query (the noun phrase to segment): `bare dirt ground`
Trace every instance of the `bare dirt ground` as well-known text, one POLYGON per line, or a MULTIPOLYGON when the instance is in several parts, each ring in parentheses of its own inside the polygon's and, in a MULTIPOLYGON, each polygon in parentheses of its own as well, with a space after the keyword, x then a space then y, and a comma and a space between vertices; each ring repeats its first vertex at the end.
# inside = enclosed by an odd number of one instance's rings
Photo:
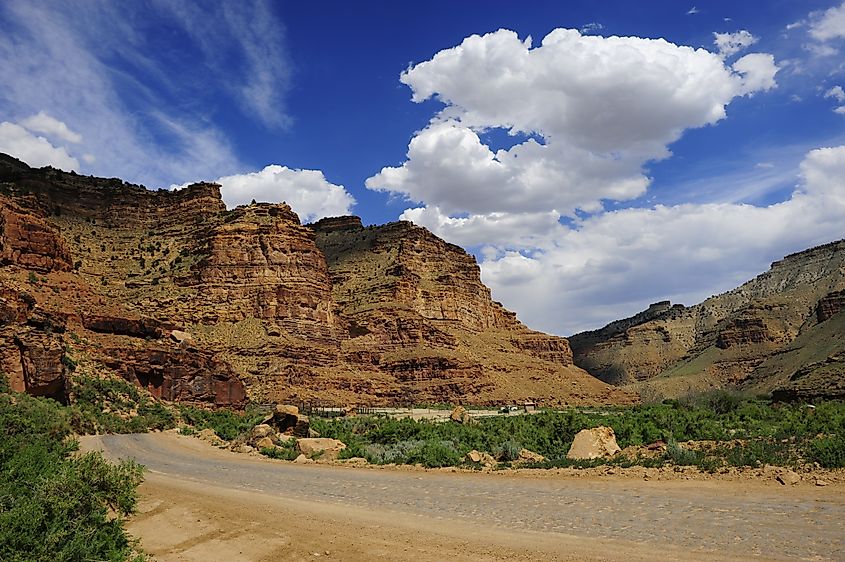
POLYGON ((83 437, 83 449, 101 449, 111 458, 134 458, 148 467, 139 512, 131 521, 128 529, 141 539, 142 547, 160 560, 200 561, 269 560, 581 560, 845 560, 845 486, 837 482, 823 488, 805 482, 788 488, 769 481, 649 481, 618 477, 574 478, 558 475, 452 473, 441 471, 363 469, 342 466, 298 465, 226 452, 193 438, 169 434, 83 437))

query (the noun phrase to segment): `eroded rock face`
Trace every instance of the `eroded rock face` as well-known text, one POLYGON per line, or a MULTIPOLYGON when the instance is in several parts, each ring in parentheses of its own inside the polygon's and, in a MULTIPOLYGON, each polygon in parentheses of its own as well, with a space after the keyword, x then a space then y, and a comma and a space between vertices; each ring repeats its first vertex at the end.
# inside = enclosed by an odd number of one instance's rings
MULTIPOLYGON (((688 308, 662 302, 631 318, 614 322, 599 330, 577 334, 569 339, 573 348, 575 363, 609 383, 656 389, 665 396, 673 396, 691 390, 730 386, 752 389, 756 392, 769 392, 785 385, 796 390, 799 385, 784 380, 803 365, 826 361, 831 351, 844 349, 835 332, 823 327, 841 312, 845 298, 845 241, 839 241, 790 255, 772 265, 770 270, 738 288, 688 308), (801 354, 793 346, 804 349, 801 354)), ((823 396, 827 389, 836 393, 837 385, 818 382, 801 391, 803 395, 823 396)))
POLYGON ((150 344, 142 348, 130 347, 111 348, 103 350, 102 361, 108 367, 119 373, 127 380, 148 390, 154 397, 172 401, 203 402, 219 406, 238 408, 246 404, 246 392, 243 384, 229 365, 216 360, 211 353, 187 350, 173 351, 162 346, 150 344))
POLYGON ((822 323, 845 309, 845 290, 831 292, 821 299, 820 299, 816 307, 817 321, 822 323))
POLYGON ((286 205, 257 204, 232 210, 221 223, 211 228, 199 251, 204 254, 189 276, 179 279, 179 284, 194 289, 202 308, 214 310, 217 314, 203 317, 204 322, 235 322, 249 318, 258 318, 276 323, 286 331, 328 343, 335 342, 333 305, 329 277, 324 258, 314 242, 313 233, 300 225, 297 215, 286 205))
MULTIPOLYGON (((312 226, 316 234, 316 243, 326 256, 339 318, 345 323, 347 336, 340 347, 348 360, 375 367, 388 376, 369 380, 370 390, 390 400, 425 402, 435 400, 494 402, 534 398, 557 403, 568 398, 575 403, 601 392, 583 372, 573 366, 571 350, 566 339, 532 331, 519 322, 514 314, 492 300, 489 289, 482 284, 476 260, 462 249, 438 238, 425 229, 403 221, 375 227, 364 227, 354 216, 320 220, 312 226)), ((610 400, 628 401, 631 397, 619 395, 610 400)))
POLYGON ((72 256, 57 230, 36 214, 21 208, 10 201, 0 198, 0 264, 15 265, 40 273, 55 270, 68 271, 72 266, 72 256))
POLYGON ((777 337, 771 331, 764 318, 757 316, 746 315, 746 316, 735 318, 729 321, 719 330, 715 344, 717 348, 724 349, 738 345, 757 344, 776 341, 777 337))
POLYGON ((65 400, 66 366, 63 360, 64 346, 61 333, 65 330, 63 319, 51 316, 37 309, 33 298, 28 294, 8 286, 0 286, 0 369, 7 377, 11 388, 18 392, 27 392, 33 395, 51 397, 61 402, 65 400))

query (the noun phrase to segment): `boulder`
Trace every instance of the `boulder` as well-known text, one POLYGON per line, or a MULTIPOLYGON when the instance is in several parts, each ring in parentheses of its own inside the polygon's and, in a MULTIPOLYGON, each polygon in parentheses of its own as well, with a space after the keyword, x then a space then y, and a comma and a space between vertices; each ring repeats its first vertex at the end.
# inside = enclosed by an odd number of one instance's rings
POLYGON ((275 444, 273 440, 269 437, 263 437, 253 442, 254 447, 259 450, 263 449, 274 448, 275 444))
POLYGON ((465 462, 473 464, 479 464, 485 466, 492 466, 496 464, 496 461, 494 457, 488 453, 484 452, 480 452, 476 450, 471 450, 465 457, 465 462))
POLYGON ((297 406, 282 404, 277 404, 274 409, 274 416, 299 416, 300 412, 297 406))
POLYGON ((527 449, 523 448, 519 453, 519 457, 517 462, 543 462, 545 459, 545 457, 537 453, 531 451, 527 449))
POLYGON ((317 456, 322 460, 336 460, 340 452, 347 446, 339 440, 329 438, 304 438, 298 440, 296 446, 299 452, 309 458, 317 456))
POLYGON ((602 426, 594 428, 582 430, 576 435, 567 455, 567 459, 582 460, 588 460, 598 458, 606 458, 611 457, 621 450, 616 441, 613 429, 609 427, 602 426))
POLYGON ((272 427, 266 424, 259 424, 252 428, 250 435, 250 440, 257 440, 268 437, 275 437, 276 432, 272 427))
POLYGON ((471 425, 475 423, 475 421, 467 411, 464 407, 459 405, 451 412, 450 416, 450 420, 459 423, 467 425, 471 425))
POLYGON ((780 484, 785 485, 793 485, 798 484, 801 480, 800 475, 791 470, 787 469, 782 471, 777 474, 776 479, 780 484))
POLYGON ((314 462, 314 461, 310 459, 303 454, 300 454, 292 461, 298 464, 309 464, 314 462))
POLYGON ((298 437, 309 437, 310 424, 307 416, 300 414, 299 410, 296 406, 283 404, 278 404, 272 413, 263 420, 261 424, 270 426, 280 433, 291 433, 298 437))
POLYGON ((201 430, 197 433, 197 437, 202 440, 206 441, 212 444, 218 444, 222 441, 220 437, 210 428, 205 429, 201 430))
POLYGON ((231 449, 233 452, 245 454, 254 452, 255 448, 245 443, 234 443, 231 449))
POLYGON ((188 332, 180 330, 172 330, 170 333, 170 339, 179 344, 189 345, 193 344, 193 336, 188 332))

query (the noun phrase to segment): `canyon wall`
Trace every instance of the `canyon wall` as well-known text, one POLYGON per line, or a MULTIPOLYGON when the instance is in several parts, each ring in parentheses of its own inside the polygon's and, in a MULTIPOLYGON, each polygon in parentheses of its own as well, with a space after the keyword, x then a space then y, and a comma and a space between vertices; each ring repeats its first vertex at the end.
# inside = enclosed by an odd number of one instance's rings
POLYGON ((250 400, 261 402, 316 400, 339 405, 438 402, 495 403, 535 398, 546 404, 629 403, 637 397, 601 382, 574 365, 567 340, 529 330, 489 295, 472 255, 405 221, 367 228, 355 217, 338 217, 303 226, 288 205, 259 203, 226 211, 217 184, 199 183, 177 191, 153 191, 115 179, 92 178, 49 168, 33 169, 14 159, 0 154, 0 361, 17 389, 61 397, 63 383, 78 363, 88 372, 102 371, 119 375, 165 399, 238 407, 250 400))

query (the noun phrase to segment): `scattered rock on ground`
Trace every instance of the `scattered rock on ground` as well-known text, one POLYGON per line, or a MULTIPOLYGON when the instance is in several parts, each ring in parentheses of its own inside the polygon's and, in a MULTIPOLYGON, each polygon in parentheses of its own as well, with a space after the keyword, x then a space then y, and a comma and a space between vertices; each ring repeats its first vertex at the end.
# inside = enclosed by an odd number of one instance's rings
POLYGON ((588 460, 598 458, 604 458, 611 457, 621 451, 616 441, 614 432, 611 427, 600 426, 595 428, 582 430, 576 435, 567 455, 568 459, 588 460))
POLYGON ((188 332, 180 330, 172 330, 170 333, 170 338, 177 343, 182 344, 188 345, 193 344, 193 336, 188 332))
POLYGON ((236 443, 230 448, 233 452, 245 454, 254 452, 255 448, 245 443, 236 443))
POLYGON ((475 464, 479 464, 485 467, 491 467, 496 465, 497 463, 496 459, 488 453, 484 452, 480 452, 476 450, 471 450, 465 457, 466 462, 475 464))

